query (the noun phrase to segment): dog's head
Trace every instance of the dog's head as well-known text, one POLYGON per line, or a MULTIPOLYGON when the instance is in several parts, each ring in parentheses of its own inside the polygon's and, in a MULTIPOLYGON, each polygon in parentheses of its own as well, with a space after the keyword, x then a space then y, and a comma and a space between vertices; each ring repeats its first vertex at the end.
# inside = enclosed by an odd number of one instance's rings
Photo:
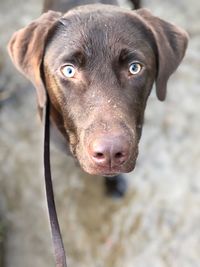
POLYGON ((14 63, 21 72, 32 81, 36 88, 39 107, 44 108, 47 90, 51 103, 51 117, 59 129, 67 139, 72 153, 77 159, 84 170, 91 174, 114 175, 123 172, 129 172, 134 168, 138 152, 138 144, 142 129, 143 117, 147 99, 155 81, 157 95, 160 100, 165 100, 167 82, 170 76, 176 69, 184 56, 188 41, 187 34, 179 28, 154 16, 147 10, 130 11, 116 7, 104 5, 89 5, 72 10, 64 15, 52 11, 44 14, 38 19, 25 28, 14 34, 9 44, 9 52, 14 63))

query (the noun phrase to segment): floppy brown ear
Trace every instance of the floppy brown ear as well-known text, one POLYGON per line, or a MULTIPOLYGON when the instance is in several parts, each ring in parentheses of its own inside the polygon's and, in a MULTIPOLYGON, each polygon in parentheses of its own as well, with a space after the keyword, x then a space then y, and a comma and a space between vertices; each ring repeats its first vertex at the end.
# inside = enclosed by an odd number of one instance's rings
POLYGON ((43 108, 45 104, 46 100, 46 94, 44 84, 41 75, 41 64, 43 59, 43 55, 47 38, 50 31, 61 16, 61 13, 52 11, 43 14, 36 20, 31 23, 26 27, 14 33, 8 45, 8 51, 11 58, 13 62, 17 69, 29 79, 34 85, 36 89, 38 99, 38 103, 41 108, 43 108))
POLYGON ((156 81, 156 91, 158 99, 162 101, 165 100, 167 86, 167 82, 170 76, 177 68, 183 58, 184 57, 188 42, 188 34, 182 29, 159 18, 152 15, 147 9, 141 9, 136 12, 138 13, 144 22, 153 34, 157 48, 158 60, 158 69, 156 81))

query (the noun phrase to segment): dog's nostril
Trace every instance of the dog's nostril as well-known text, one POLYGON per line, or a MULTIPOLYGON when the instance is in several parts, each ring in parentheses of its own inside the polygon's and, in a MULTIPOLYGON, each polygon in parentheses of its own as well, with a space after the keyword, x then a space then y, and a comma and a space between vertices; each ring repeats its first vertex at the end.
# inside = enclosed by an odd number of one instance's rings
POLYGON ((103 159, 104 158, 104 154, 100 152, 96 152, 94 155, 95 158, 99 159, 103 159))
POLYGON ((122 157, 123 157, 123 153, 122 152, 118 152, 115 154, 115 158, 118 159, 122 157))

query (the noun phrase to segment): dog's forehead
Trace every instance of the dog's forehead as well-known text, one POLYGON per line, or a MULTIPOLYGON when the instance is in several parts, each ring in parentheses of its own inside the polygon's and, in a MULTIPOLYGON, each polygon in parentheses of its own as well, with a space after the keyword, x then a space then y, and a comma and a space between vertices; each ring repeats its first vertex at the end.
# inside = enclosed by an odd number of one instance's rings
MULTIPOLYGON (((83 34, 88 36, 93 35, 93 37, 95 32, 100 33, 100 32, 105 33, 102 37, 111 37, 107 34, 113 35, 117 34, 117 35, 130 37, 129 34, 133 35, 140 35, 145 33, 146 27, 136 12, 130 11, 127 9, 123 9, 118 7, 106 5, 89 5, 87 6, 82 6, 78 8, 72 10, 68 12, 60 19, 60 23, 65 26, 66 31, 73 31, 73 35, 79 34, 83 34)), ((98 37, 98 34, 95 35, 98 37)))
MULTIPOLYGON (((85 5, 76 7, 65 13, 62 18, 64 19, 68 19, 74 17, 84 19, 82 18, 87 18, 85 19, 96 17, 94 18, 99 18, 101 19, 102 17, 106 18, 111 17, 109 18, 116 17, 117 19, 117 15, 123 15, 121 14, 127 15, 132 13, 132 11, 128 9, 122 8, 118 6, 109 5, 101 4, 92 4, 90 5, 85 5)), ((137 17, 136 13, 135 14, 137 17)))
MULTIPOLYGON (((109 52, 109 55, 114 57, 119 54, 121 50, 125 48, 133 50, 139 48, 139 51, 148 50, 152 53, 151 41, 148 38, 148 30, 139 17, 136 12, 131 11, 117 7, 105 5, 90 5, 88 6, 83 6, 68 12, 59 20, 55 31, 47 46, 47 51, 51 51, 54 50, 55 54, 60 53, 60 51, 69 51, 73 54, 73 51, 80 51, 86 54, 90 54, 96 57, 96 54, 109 52)), ((53 53, 47 53, 51 55, 53 53)))

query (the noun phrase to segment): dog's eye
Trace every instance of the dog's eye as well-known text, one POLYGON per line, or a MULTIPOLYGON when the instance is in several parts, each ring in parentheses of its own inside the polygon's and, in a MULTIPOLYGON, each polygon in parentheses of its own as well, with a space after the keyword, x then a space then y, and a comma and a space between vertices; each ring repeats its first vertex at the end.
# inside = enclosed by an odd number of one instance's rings
POLYGON ((71 65, 66 65, 62 67, 61 70, 62 73, 65 77, 70 78, 74 77, 76 71, 74 67, 71 65))
POLYGON ((138 63, 132 63, 129 68, 129 72, 133 75, 134 75, 138 74, 141 70, 142 69, 142 65, 138 63))

